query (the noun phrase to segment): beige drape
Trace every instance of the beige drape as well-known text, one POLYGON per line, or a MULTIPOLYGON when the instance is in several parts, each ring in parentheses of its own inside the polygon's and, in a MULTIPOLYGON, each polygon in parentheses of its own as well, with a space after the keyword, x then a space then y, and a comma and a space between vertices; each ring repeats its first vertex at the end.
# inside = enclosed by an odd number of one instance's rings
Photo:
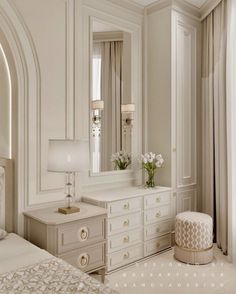
POLYGON ((224 253, 227 254, 227 219, 228 215, 227 210, 227 143, 226 132, 227 128, 226 121, 226 26, 227 28, 226 19, 227 10, 226 7, 226 0, 223 0, 206 18, 202 24, 203 45, 202 48, 202 112, 203 134, 203 178, 202 197, 203 211, 211 215, 214 219, 215 231, 215 235, 217 243, 224 253))
POLYGON ((104 101, 104 105, 102 135, 102 170, 109 170, 112 168, 111 157, 112 154, 121 150, 121 112, 122 90, 122 67, 123 45, 122 41, 107 41, 102 43, 102 85, 101 90, 102 94, 102 98, 104 101))

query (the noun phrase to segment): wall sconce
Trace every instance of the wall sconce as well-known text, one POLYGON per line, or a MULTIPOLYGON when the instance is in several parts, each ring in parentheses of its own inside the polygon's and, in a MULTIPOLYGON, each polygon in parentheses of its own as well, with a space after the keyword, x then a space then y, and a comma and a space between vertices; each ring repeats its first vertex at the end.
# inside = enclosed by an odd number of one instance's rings
MULTIPOLYGON (((126 114, 131 115, 135 112, 135 104, 122 104, 121 106, 121 110, 122 114, 126 114)), ((128 127, 126 126, 131 126, 132 128, 132 119, 133 121, 132 117, 128 116, 130 117, 126 117, 124 120, 125 126, 128 127)))
POLYGON ((91 106, 93 113, 93 115, 92 120, 94 124, 99 125, 101 124, 101 112, 104 108, 104 101, 102 100, 95 100, 91 102, 92 108, 91 106))
POLYGON ((93 100, 91 103, 91 108, 93 113, 92 120, 92 136, 95 137, 99 137, 101 134, 101 112, 103 111, 104 107, 104 101, 102 100, 93 100))

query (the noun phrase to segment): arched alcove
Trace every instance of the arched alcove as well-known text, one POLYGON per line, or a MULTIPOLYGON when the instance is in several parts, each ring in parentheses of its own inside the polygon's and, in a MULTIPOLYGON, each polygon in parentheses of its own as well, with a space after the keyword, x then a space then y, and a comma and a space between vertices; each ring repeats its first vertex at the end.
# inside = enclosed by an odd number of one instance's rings
MULTIPOLYGON (((12 158, 14 162, 14 209, 9 210, 7 214, 10 222, 14 218, 14 231, 23 235, 24 223, 23 215, 28 197, 28 189, 27 185, 28 173, 28 123, 29 125, 28 116, 29 115, 28 108, 29 98, 37 100, 38 80, 34 52, 30 38, 22 20, 19 15, 12 2, 7 0, 0 0, 0 41, 2 52, 4 75, 3 83, 8 90, 11 88, 9 95, 11 101, 11 105, 6 106, 7 109, 11 108, 11 112, 10 117, 6 116, 3 121, 8 120, 10 131, 5 133, 11 134, 8 139, 10 145, 7 152, 12 158)), ((5 89, 4 96, 6 100, 7 90, 5 89)))

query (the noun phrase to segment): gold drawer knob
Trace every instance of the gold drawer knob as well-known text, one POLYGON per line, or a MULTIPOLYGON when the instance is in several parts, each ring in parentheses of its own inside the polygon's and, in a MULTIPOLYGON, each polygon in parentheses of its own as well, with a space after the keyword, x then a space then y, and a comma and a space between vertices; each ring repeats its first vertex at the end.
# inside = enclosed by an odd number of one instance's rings
POLYGON ((160 217, 161 216, 161 212, 157 212, 159 213, 156 213, 156 217, 160 217))
POLYGON ((89 255, 87 253, 84 253, 80 254, 80 255, 78 259, 79 267, 83 267, 82 268, 86 267, 89 263, 89 255))
POLYGON ((80 227, 79 233, 79 237, 80 241, 86 241, 87 240, 89 236, 89 232, 87 227, 82 227, 81 229, 80 227))
POLYGON ((159 231, 160 233, 160 228, 158 226, 156 229, 157 234, 159 231))
POLYGON ((129 219, 125 220, 123 224, 124 226, 128 226, 129 224, 129 220, 127 220, 129 219))
POLYGON ((123 242, 129 242, 129 236, 126 236, 123 238, 123 242))
POLYGON ((160 197, 156 198, 156 202, 159 203, 160 203, 160 198, 158 198, 160 197))
POLYGON ((125 209, 129 209, 129 203, 125 203, 123 207, 125 209))
POLYGON ((129 252, 125 253, 123 257, 124 259, 128 259, 130 255, 129 256, 129 252))
POLYGON ((158 244, 156 244, 158 248, 159 248, 161 244, 158 242, 156 243, 158 244))

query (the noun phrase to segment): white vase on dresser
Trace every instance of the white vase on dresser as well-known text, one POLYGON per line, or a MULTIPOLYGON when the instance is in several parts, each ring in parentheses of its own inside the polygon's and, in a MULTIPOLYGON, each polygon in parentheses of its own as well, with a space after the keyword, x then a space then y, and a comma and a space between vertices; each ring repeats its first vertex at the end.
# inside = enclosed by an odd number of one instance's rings
POLYGON ((151 189, 146 189, 142 187, 128 187, 126 188, 103 190, 83 194, 83 201, 95 205, 106 208, 108 213, 108 217, 106 223, 106 236, 107 240, 106 257, 106 271, 109 272, 116 269, 171 247, 171 226, 172 222, 171 215, 171 188, 167 187, 158 187, 151 189))

